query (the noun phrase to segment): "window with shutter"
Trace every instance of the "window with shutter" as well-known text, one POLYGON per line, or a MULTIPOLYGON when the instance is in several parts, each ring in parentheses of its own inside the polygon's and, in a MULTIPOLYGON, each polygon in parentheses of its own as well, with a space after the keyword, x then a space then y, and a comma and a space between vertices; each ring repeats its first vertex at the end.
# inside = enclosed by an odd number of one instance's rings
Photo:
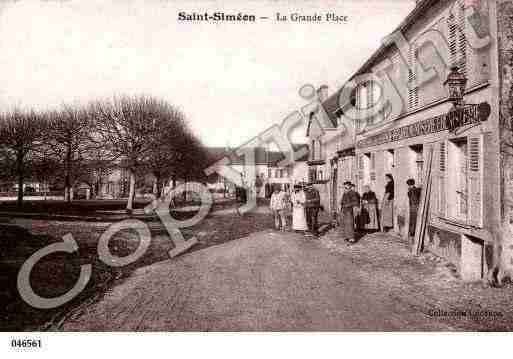
POLYGON ((467 75, 467 43, 465 31, 465 21, 464 6, 462 2, 460 1, 457 8, 458 10, 457 20, 458 22, 458 40, 459 60, 458 65, 459 63, 460 73, 467 75))
POLYGON ((453 9, 453 13, 450 14, 447 21, 448 25, 448 37, 450 56, 450 61, 451 65, 456 65, 459 67, 460 73, 467 75, 467 42, 465 28, 465 19, 464 6, 462 1, 458 1, 456 5, 453 9))
POLYGON ((358 160, 358 178, 362 186, 364 183, 364 155, 359 155, 358 160))
POLYGON ((418 107, 419 104, 418 89, 416 81, 417 64, 418 50, 413 46, 411 46, 409 54, 409 60, 408 79, 409 83, 408 88, 408 99, 409 109, 412 110, 418 107))
POLYGON ((469 207, 468 216, 468 223, 473 226, 479 227, 483 227, 483 193, 482 189, 483 179, 483 143, 482 135, 468 136, 468 200, 469 207))
POLYGON ((375 182, 376 180, 375 161, 375 154, 374 152, 370 154, 370 180, 371 182, 375 182))
POLYGON ((438 151, 438 165, 439 163, 438 170, 438 212, 440 217, 446 217, 447 202, 446 201, 447 163, 447 145, 445 141, 439 142, 438 151))
POLYGON ((450 64, 456 64, 457 62, 457 54, 458 50, 457 45, 457 29, 456 20, 454 14, 450 14, 450 15, 447 21, 448 25, 448 37, 450 56, 450 64))

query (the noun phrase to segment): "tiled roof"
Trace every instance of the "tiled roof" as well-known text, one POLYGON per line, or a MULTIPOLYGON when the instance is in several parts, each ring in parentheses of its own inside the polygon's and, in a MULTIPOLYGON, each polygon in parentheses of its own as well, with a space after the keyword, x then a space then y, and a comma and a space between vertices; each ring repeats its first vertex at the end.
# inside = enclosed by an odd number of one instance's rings
POLYGON ((339 102, 338 104, 340 93, 340 89, 333 94, 325 101, 322 104, 323 107, 328 115, 328 117, 332 123, 334 127, 337 127, 337 122, 338 122, 336 113, 339 108, 339 102))
MULTIPOLYGON (((419 0, 416 6, 406 17, 401 23, 392 33, 399 31, 405 31, 420 17, 425 13, 426 9, 432 6, 440 0, 419 0)), ((349 79, 348 82, 352 80, 357 76, 368 71, 379 58, 388 50, 390 45, 382 44, 367 60, 349 79)), ((336 111, 341 109, 338 103, 338 98, 339 98, 341 89, 339 89, 326 100, 322 104, 326 111, 330 119, 336 127, 337 119, 336 111)))
MULTIPOLYGON (((425 14, 426 10, 431 7, 438 2, 443 0, 422 0, 417 3, 415 7, 392 33, 392 34, 399 31, 404 32, 410 28, 415 21, 425 14)), ((350 78, 349 81, 353 80, 356 76, 361 74, 367 72, 384 53, 390 48, 391 44, 382 44, 368 59, 350 78)))
MULTIPOLYGON (((229 157, 231 165, 245 165, 243 156, 236 156, 236 148, 216 147, 208 147, 207 149, 210 155, 211 162, 215 162, 225 157, 229 157)), ((255 165, 274 165, 285 158, 285 157, 281 152, 277 151, 268 151, 263 147, 255 147, 255 165)), ((295 151, 303 147, 308 149, 308 144, 292 144, 295 151)), ((308 154, 299 159, 299 161, 306 161, 308 157, 308 154)))

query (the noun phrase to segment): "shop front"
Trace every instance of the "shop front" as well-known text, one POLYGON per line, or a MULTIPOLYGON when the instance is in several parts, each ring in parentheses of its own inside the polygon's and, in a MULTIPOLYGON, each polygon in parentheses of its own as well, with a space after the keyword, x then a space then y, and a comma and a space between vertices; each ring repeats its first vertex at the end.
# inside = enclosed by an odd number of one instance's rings
POLYGON ((368 132, 357 136, 356 157, 358 168, 358 189, 361 193, 363 185, 369 185, 381 201, 384 194, 386 173, 394 177, 394 231, 408 239, 409 218, 408 179, 414 179, 418 187, 425 187, 427 168, 431 169, 428 218, 429 222, 424 240, 424 248, 455 263, 464 279, 476 280, 482 277, 490 264, 494 239, 500 227, 500 196, 497 116, 492 111, 489 100, 491 92, 487 85, 467 95, 467 104, 456 108, 446 101, 395 120, 392 127, 380 132, 368 132), (432 150, 432 160, 429 164, 429 154, 432 150))

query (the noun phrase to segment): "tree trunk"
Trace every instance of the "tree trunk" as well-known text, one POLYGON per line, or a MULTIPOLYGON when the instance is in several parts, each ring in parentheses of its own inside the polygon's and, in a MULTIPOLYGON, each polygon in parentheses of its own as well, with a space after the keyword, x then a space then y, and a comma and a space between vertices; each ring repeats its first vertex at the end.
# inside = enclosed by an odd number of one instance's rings
POLYGON ((136 181, 135 174, 134 170, 129 170, 129 192, 126 210, 127 212, 128 213, 132 213, 133 208, 133 204, 135 196, 135 187, 136 181))
POLYGON ((161 177, 160 175, 156 175, 156 182, 154 190, 154 193, 156 197, 156 199, 159 199, 161 196, 161 177))
POLYGON ((65 202, 70 203, 71 201, 71 172, 71 148, 68 146, 66 154, 65 165, 65 191, 64 189, 65 202))
POLYGON ((16 167, 17 173, 18 183, 17 204, 17 208, 21 208, 23 204, 23 190, 24 178, 23 163, 23 159, 22 154, 18 154, 16 159, 17 163, 17 169, 16 167))
POLYGON ((183 200, 185 204, 187 201, 187 175, 185 175, 184 178, 184 183, 183 200))

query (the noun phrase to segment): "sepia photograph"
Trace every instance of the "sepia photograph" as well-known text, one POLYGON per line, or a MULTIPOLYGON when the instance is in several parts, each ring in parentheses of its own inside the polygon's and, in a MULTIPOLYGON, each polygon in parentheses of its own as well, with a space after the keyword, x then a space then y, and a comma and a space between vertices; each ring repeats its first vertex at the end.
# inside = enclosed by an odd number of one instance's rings
POLYGON ((509 332, 513 329, 513 0, 278 0, 248 1, 180 0, 5 0, 0 5, 0 329, 8 352, 37 352, 45 347, 45 334, 84 336, 103 333, 128 341, 134 333, 179 333, 361 333, 414 333, 509 332))

